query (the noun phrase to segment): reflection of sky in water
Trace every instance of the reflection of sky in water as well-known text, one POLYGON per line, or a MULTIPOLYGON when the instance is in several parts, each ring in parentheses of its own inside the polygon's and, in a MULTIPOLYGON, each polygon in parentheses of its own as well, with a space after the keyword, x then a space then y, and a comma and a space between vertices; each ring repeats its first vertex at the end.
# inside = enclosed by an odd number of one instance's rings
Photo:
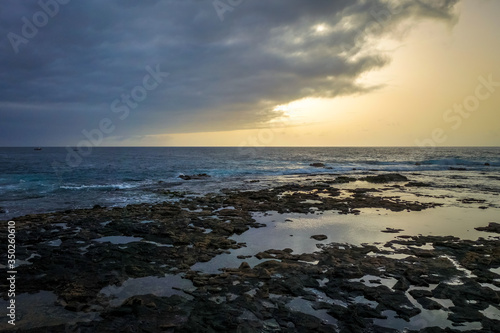
MULTIPOLYGON (((99 318, 99 314, 95 312, 86 313, 69 311, 59 305, 55 305, 57 297, 53 292, 47 291, 41 291, 34 294, 17 294, 15 298, 16 312, 16 317, 15 326, 8 324, 7 319, 0 321, 0 331, 12 330, 12 328, 26 330, 44 326, 54 326, 64 324, 70 324, 83 321, 92 321, 99 318)), ((5 310, 8 305, 8 301, 0 299, 0 307, 5 310)), ((7 318, 4 313, 4 318, 7 318)))
MULTIPOLYGON (((191 268, 209 273, 217 273, 219 268, 228 267, 237 267, 245 260, 252 266, 262 262, 254 257, 243 259, 236 259, 237 255, 253 255, 264 250, 291 248, 294 254, 318 252, 317 243, 327 244, 333 242, 359 245, 363 243, 387 242, 394 239, 399 235, 416 235, 455 236, 465 239, 475 240, 480 237, 487 237, 495 234, 476 231, 474 227, 486 225, 499 215, 499 209, 492 208, 485 210, 474 208, 444 206, 417 212, 393 212, 383 209, 361 209, 361 215, 341 215, 335 212, 303 214, 254 213, 257 222, 267 224, 265 228, 253 228, 240 235, 230 237, 240 243, 246 243, 247 247, 231 251, 231 253, 217 256, 209 262, 196 264, 191 268), (399 234, 390 234, 379 232, 387 227, 405 229, 399 234), (309 237, 317 234, 325 234, 329 238, 323 241, 316 241, 309 237)), ((482 325, 478 322, 466 323, 462 326, 453 327, 448 319, 449 312, 448 308, 454 304, 448 299, 431 299, 441 304, 445 308, 440 310, 426 310, 407 292, 408 299, 423 312, 407 321, 396 317, 396 312, 388 310, 382 313, 388 317, 388 320, 375 319, 375 325, 402 330, 406 328, 417 330, 426 327, 437 326, 442 328, 449 327, 462 331, 467 330, 481 329, 482 325)), ((327 314, 312 308, 310 302, 300 298, 295 298, 287 304, 295 310, 310 314, 331 323, 331 318, 327 314)), ((379 280, 391 289, 397 280, 391 278, 385 279, 375 276, 364 276, 365 284, 372 286, 378 286, 368 280, 379 280)), ((500 318, 500 310, 491 306, 483 312, 488 317, 494 319, 500 318)), ((361 296, 350 301, 371 306, 377 304, 361 296)), ((318 300, 329 303, 335 302, 319 291, 309 290, 318 296, 318 300)), ((434 248, 430 243, 421 247, 413 246, 416 248, 430 250, 434 248)), ((405 247, 396 244, 393 249, 383 248, 392 251, 405 247)), ((491 271, 500 275, 500 268, 491 271)), ((392 256, 396 260, 397 254, 392 256)))
MULTIPOLYGON (((394 212, 383 209, 361 209, 361 215, 344 215, 329 211, 322 213, 301 214, 297 213, 279 214, 275 212, 264 213, 255 213, 253 217, 260 223, 267 224, 262 228, 252 228, 240 235, 230 237, 239 243, 246 243, 246 247, 229 251, 232 253, 219 255, 208 262, 195 264, 191 269, 216 274, 221 267, 236 268, 245 260, 252 266, 262 262, 253 256, 257 253, 271 249, 280 249, 291 248, 294 254, 311 253, 319 250, 316 244, 343 243, 358 245, 364 243, 387 242, 393 240, 399 235, 412 235, 455 236, 464 239, 476 240, 480 237, 487 237, 495 234, 475 230, 474 227, 488 225, 495 217, 500 216, 500 209, 492 208, 485 210, 471 208, 449 207, 439 207, 420 211, 404 212, 394 212), (398 234, 382 233, 386 227, 404 229, 398 234), (323 241, 316 241, 309 236, 323 234, 329 237, 323 241), (248 255, 253 257, 245 259, 237 259, 237 255, 248 255)), ((399 259, 407 256, 403 254, 393 254, 390 258, 399 259)), ((431 245, 425 245, 419 249, 432 249, 431 245)), ((383 250, 391 250, 389 247, 383 250)))
POLYGON ((127 236, 107 236, 101 238, 95 239, 92 241, 103 242, 109 242, 113 244, 127 244, 133 242, 137 242, 142 240, 142 238, 133 237, 127 236))
POLYGON ((120 286, 107 286, 99 292, 105 295, 113 298, 109 303, 113 306, 119 306, 126 299, 135 295, 141 295, 152 294, 161 297, 168 297, 174 295, 180 295, 190 299, 192 297, 179 290, 172 289, 177 288, 187 290, 193 289, 193 285, 191 281, 183 278, 179 275, 167 275, 164 277, 159 277, 151 276, 140 278, 132 278, 127 280, 120 286))

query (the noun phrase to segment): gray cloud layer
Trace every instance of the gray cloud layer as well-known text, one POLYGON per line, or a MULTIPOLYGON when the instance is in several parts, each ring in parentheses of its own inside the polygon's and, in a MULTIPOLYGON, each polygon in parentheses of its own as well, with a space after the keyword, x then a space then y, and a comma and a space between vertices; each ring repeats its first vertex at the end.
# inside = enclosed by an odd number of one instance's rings
POLYGON ((56 14, 54 0, 28 1, 6 0, 0 4, 0 145, 28 145, 39 144, 56 145, 73 144, 82 138, 81 130, 98 127, 99 120, 107 116, 117 125, 113 135, 127 137, 174 132, 224 130, 257 126, 278 115, 272 107, 304 97, 331 97, 362 92, 375 87, 361 87, 354 82, 363 73, 385 66, 390 60, 386 55, 372 48, 370 40, 390 33, 403 21, 428 18, 451 22, 455 21, 454 8, 458 0, 404 0, 398 1, 328 0, 274 0, 218 1, 237 5, 219 16, 212 0, 157 0, 137 1, 61 0, 56 14), (130 115, 123 121, 111 109, 112 102, 143 83, 147 65, 154 69, 158 63, 162 71, 171 73, 134 108, 130 108, 130 115), (27 37, 26 32, 33 34, 29 29, 21 31, 27 20, 40 25, 36 35, 27 37), (41 2, 54 14, 44 25, 41 2), (329 28, 318 32, 315 27, 322 24, 329 28))

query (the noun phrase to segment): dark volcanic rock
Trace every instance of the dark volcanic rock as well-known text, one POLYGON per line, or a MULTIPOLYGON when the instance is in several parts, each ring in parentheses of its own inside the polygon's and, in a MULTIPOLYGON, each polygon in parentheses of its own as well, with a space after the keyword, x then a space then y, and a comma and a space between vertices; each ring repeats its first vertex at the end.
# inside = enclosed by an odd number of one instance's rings
POLYGON ((359 179, 372 183, 380 183, 397 182, 408 181, 408 177, 398 174, 383 174, 385 175, 369 176, 359 179))
POLYGON ((311 163, 310 166, 319 168, 324 167, 325 167, 325 164, 323 163, 311 163))
POLYGON ((385 230, 381 230, 381 232, 386 233, 398 233, 405 230, 401 229, 391 228, 387 227, 385 230))
POLYGON ((356 181, 356 178, 348 177, 344 176, 340 176, 336 178, 335 179, 332 183, 336 184, 340 184, 352 182, 356 181))
POLYGON ((411 181, 404 186, 409 187, 430 187, 433 186, 429 183, 419 182, 411 181))
POLYGON ((410 283, 405 277, 401 277, 396 284, 395 284, 393 288, 394 290, 398 290, 405 291, 409 289, 410 285, 410 283))
POLYGON ((500 223, 492 222, 491 222, 485 227, 476 227, 475 229, 479 231, 484 231, 491 232, 500 233, 500 223))
POLYGON ((184 180, 196 180, 210 178, 210 175, 203 173, 204 174, 188 175, 181 175, 178 177, 184 180))
POLYGON ((326 235, 322 235, 322 234, 320 235, 314 235, 310 237, 310 238, 320 241, 324 240, 328 238, 326 235))
POLYGON ((461 167, 449 167, 449 170, 458 171, 465 171, 468 169, 461 167))
MULTIPOLYGON (((431 298, 449 299, 455 305, 449 309, 450 319, 457 324, 467 321, 480 321, 486 331, 494 331, 498 322, 485 317, 481 312, 488 307, 500 304, 499 292, 482 284, 489 283, 499 287, 498 276, 490 269, 500 267, 500 239, 463 240, 453 237, 423 236, 404 236, 381 245, 318 244, 316 252, 295 254, 290 248, 249 252, 239 255, 235 264, 211 274, 191 270, 192 266, 246 245, 235 241, 230 236, 264 226, 253 219, 253 213, 266 211, 309 213, 311 205, 305 200, 315 200, 318 211, 335 210, 343 214, 355 214, 358 208, 372 207, 397 211, 426 209, 436 204, 404 201, 396 197, 384 197, 385 188, 369 189, 337 189, 331 184, 352 181, 356 179, 321 175, 320 181, 305 184, 290 184, 254 191, 225 190, 220 194, 180 198, 173 203, 143 204, 111 208, 97 206, 87 209, 35 215, 16 218, 17 256, 32 263, 22 266, 22 282, 15 289, 20 293, 35 293, 40 290, 52 291, 57 297, 57 306, 72 312, 95 312, 99 320, 69 323, 55 327, 42 322, 30 332, 274 332, 396 332, 374 325, 373 318, 386 319, 383 313, 389 309, 406 321, 420 313, 409 294, 425 309, 439 309, 440 305, 431 298), (104 287, 125 285, 126 280, 147 277, 164 277, 177 273, 192 286, 180 296, 161 297, 152 295, 131 296, 118 306, 100 292, 104 287), (136 237, 141 240, 125 244, 103 243, 95 240, 107 236, 136 237), (322 311, 338 320, 337 328, 310 314, 302 313, 304 309, 322 311), (398 280, 393 289, 387 287, 384 281, 389 278, 398 280), (464 285, 454 285, 443 282, 458 278, 464 285), (389 253, 406 254, 406 259, 397 259, 389 253), (467 276, 455 263, 474 273, 467 276), (417 289, 439 285, 431 290, 417 289), (371 304, 357 301, 361 297, 371 304), (57 239, 61 246, 52 246, 57 239)), ((0 262, 7 262, 7 248, 4 241, 0 262)), ((314 240, 326 240, 327 235, 313 235, 314 240)), ((6 228, 0 230, 0 238, 6 239, 6 228)), ((430 327, 422 331, 432 332, 440 330, 430 327)), ((295 218, 289 223, 301 223, 295 218)))
POLYGON ((425 297, 424 297, 416 299, 420 305, 421 304, 424 309, 431 310, 438 310, 443 308, 439 303, 435 301, 425 297))

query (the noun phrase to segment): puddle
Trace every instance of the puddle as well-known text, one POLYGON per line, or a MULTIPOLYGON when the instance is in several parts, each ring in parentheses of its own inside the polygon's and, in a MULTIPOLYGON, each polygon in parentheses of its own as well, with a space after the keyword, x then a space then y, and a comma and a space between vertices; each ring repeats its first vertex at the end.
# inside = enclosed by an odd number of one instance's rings
POLYGON ((397 282, 397 279, 390 277, 382 277, 371 275, 366 275, 362 277, 355 279, 350 279, 347 281, 352 282, 362 282, 365 286, 370 287, 376 287, 382 285, 386 286, 391 289, 392 289, 397 282), (375 282, 370 282, 370 281, 374 281, 375 282))
POLYGON ((304 204, 322 204, 322 201, 318 200, 314 200, 308 199, 299 203, 304 204))
POLYGON ((102 289, 99 293, 112 298, 109 305, 116 307, 121 305, 123 301, 130 297, 137 295, 141 295, 152 294, 161 297, 168 297, 174 295, 180 295, 191 300, 193 297, 180 290, 173 289, 173 287, 189 291, 195 290, 195 288, 190 280, 183 279, 181 275, 167 275, 164 277, 159 277, 151 276, 140 278, 132 278, 127 280, 120 286, 108 286, 102 289))
POLYGON ((434 301, 438 303, 446 309, 450 309, 449 308, 454 306, 454 302, 448 299, 442 299, 431 297, 429 297, 429 299, 434 301))
POLYGON ((489 306, 489 307, 482 311, 478 311, 480 312, 486 317, 493 320, 500 320, 500 311, 497 307, 490 305, 489 306))
POLYGON ((296 311, 314 316, 322 320, 324 323, 332 325, 337 325, 337 320, 331 316, 327 314, 327 310, 321 309, 323 310, 315 310, 312 306, 310 301, 305 300, 301 298, 295 298, 285 305, 286 307, 292 311, 296 311))
POLYGON ((257 259, 256 257, 252 256, 260 251, 255 252, 247 247, 244 247, 239 249, 234 250, 230 250, 229 254, 223 253, 225 254, 218 255, 207 262, 199 262, 193 265, 190 269, 194 271, 198 271, 207 274, 214 274, 221 273, 221 269, 226 268, 238 268, 242 262, 247 262, 252 268, 257 265, 263 262, 273 260, 281 261, 277 259, 257 259), (250 255, 250 258, 240 259, 236 257, 241 255, 245 256, 250 255))
POLYGON ((468 270, 459 264, 457 260, 447 255, 442 255, 441 258, 446 258, 451 261, 456 268, 456 269, 465 273, 465 277, 468 278, 473 278, 477 277, 477 276, 473 274, 470 270, 468 270))
POLYGON ((113 244, 127 244, 133 242, 137 242, 142 240, 142 238, 133 237, 127 236, 106 236, 108 237, 97 238, 99 239, 94 239, 91 241, 104 242, 109 242, 113 244))
POLYGON ((500 291, 500 287, 498 287, 495 285, 488 283, 479 283, 482 287, 486 287, 491 289, 495 291, 500 291))
MULTIPOLYGON (((54 305, 58 297, 53 292, 47 291, 41 291, 35 294, 20 294, 16 295, 16 319, 15 326, 8 324, 6 319, 0 322, 0 331, 5 331, 10 330, 14 327, 18 330, 27 330, 45 326, 54 326, 64 324, 73 324, 77 322, 100 320, 99 313, 93 312, 86 313, 80 312, 74 312, 66 310, 61 306, 54 305)), ((0 298, 0 307, 5 310, 8 305, 8 302, 0 298)))
POLYGON ((16 259, 15 267, 17 267, 25 265, 30 265, 34 264, 29 260, 39 257, 41 257, 42 256, 36 253, 32 253, 29 257, 24 260, 18 259, 16 259))
POLYGON ((144 240, 141 242, 146 243, 147 243, 155 245, 159 247, 167 247, 171 248, 175 246, 172 244, 164 244, 152 241, 146 241, 144 240))
POLYGON ((423 310, 420 314, 413 317, 408 322, 400 318, 396 318, 397 314, 391 310, 387 310, 382 312, 383 315, 387 316, 387 319, 374 319, 374 324, 383 327, 396 329, 402 332, 408 330, 420 330, 424 328, 436 326, 442 329, 449 327, 460 331, 479 330, 483 327, 480 322, 475 322, 463 323, 464 326, 452 326, 451 322, 447 320, 448 312, 441 310, 423 310))
POLYGON ((338 305, 343 307, 347 307, 349 305, 345 302, 340 300, 333 299, 326 295, 325 293, 313 288, 304 288, 305 291, 313 293, 316 297, 316 301, 325 303, 338 305))
MULTIPOLYGON (((245 242, 254 248, 256 253, 270 249, 278 249, 291 248, 296 253, 311 253, 318 250, 315 244, 322 243, 346 243, 356 245, 379 242, 384 243, 395 239, 402 234, 391 234, 379 232, 387 228, 405 229, 403 234, 414 235, 455 236, 464 239, 476 240, 480 237, 487 237, 488 233, 477 231, 474 227, 487 225, 494 215, 500 211, 495 209, 487 210, 480 210, 456 207, 439 207, 422 211, 406 212, 394 212, 383 209, 366 208, 360 209, 361 215, 342 215, 334 211, 326 211, 321 214, 306 214, 292 213, 280 214, 276 212, 254 213, 252 217, 259 223, 267 224, 264 228, 253 228, 238 236, 230 237, 238 242, 245 242), (311 235, 325 234, 328 238, 324 241, 320 242, 310 239, 311 235)), ((415 248, 425 250, 433 249, 431 244, 415 248)), ((402 259, 398 256, 393 259, 402 259)))
POLYGON ((490 270, 491 272, 496 274, 499 275, 500 275, 500 267, 496 268, 490 268, 490 270))
POLYGON ((400 253, 377 253, 371 252, 366 255, 373 257, 383 257, 396 260, 400 260, 405 259, 411 256, 411 255, 400 253))
POLYGON ((56 240, 54 240, 47 242, 48 247, 49 246, 58 247, 62 244, 62 240, 58 239, 56 240))
POLYGON ((358 296, 352 299, 352 303, 366 304, 367 305, 372 308, 376 308, 378 306, 378 302, 374 301, 371 301, 367 299, 363 296, 358 296))

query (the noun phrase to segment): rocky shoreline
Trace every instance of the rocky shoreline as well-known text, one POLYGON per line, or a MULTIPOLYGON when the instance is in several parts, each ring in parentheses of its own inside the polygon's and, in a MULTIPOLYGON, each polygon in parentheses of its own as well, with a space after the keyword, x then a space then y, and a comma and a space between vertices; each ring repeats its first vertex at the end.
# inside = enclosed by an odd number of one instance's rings
MULTIPOLYGON (((328 180, 311 180, 306 184, 291 184, 253 191, 224 190, 220 193, 201 196, 187 196, 183 193, 167 193, 176 200, 155 204, 140 204, 117 208, 100 207, 26 216, 14 219, 16 223, 18 270, 22 280, 15 293, 27 297, 48 291, 54 299, 50 302, 59 315, 33 320, 33 314, 19 310, 22 315, 16 328, 20 332, 317 332, 399 332, 406 324, 425 332, 479 330, 492 333, 500 323, 500 242, 498 237, 481 238, 474 241, 453 237, 394 235, 395 239, 385 243, 355 245, 331 243, 321 235, 307 235, 311 242, 317 242, 317 252, 296 254, 291 248, 270 248, 250 256, 241 256, 240 267, 226 267, 214 275, 195 270, 192 265, 209 262, 218 256, 247 246, 230 238, 252 229, 266 226, 254 219, 254 214, 267 212, 309 214, 313 212, 335 211, 341 214, 360 215, 360 209, 373 208, 395 212, 418 211, 438 207, 441 203, 408 201, 384 195, 391 186, 420 188, 404 176, 391 174, 363 179, 370 183, 388 185, 384 187, 339 189, 338 185, 358 181, 352 177, 335 176, 328 180), (118 300, 113 290, 136 282, 165 281, 168 291, 144 293, 150 286, 141 286, 135 295, 118 300), (250 266, 250 259, 257 262, 250 266)), ((1 263, 7 262, 6 245, 2 244, 1 263)), ((499 232, 497 225, 493 224, 484 232, 499 232)), ((403 231, 387 227, 383 232, 395 233, 403 231)), ((0 230, 0 238, 7 239, 6 230, 0 230)), ((12 329, 2 323, 1 330, 12 329)))

